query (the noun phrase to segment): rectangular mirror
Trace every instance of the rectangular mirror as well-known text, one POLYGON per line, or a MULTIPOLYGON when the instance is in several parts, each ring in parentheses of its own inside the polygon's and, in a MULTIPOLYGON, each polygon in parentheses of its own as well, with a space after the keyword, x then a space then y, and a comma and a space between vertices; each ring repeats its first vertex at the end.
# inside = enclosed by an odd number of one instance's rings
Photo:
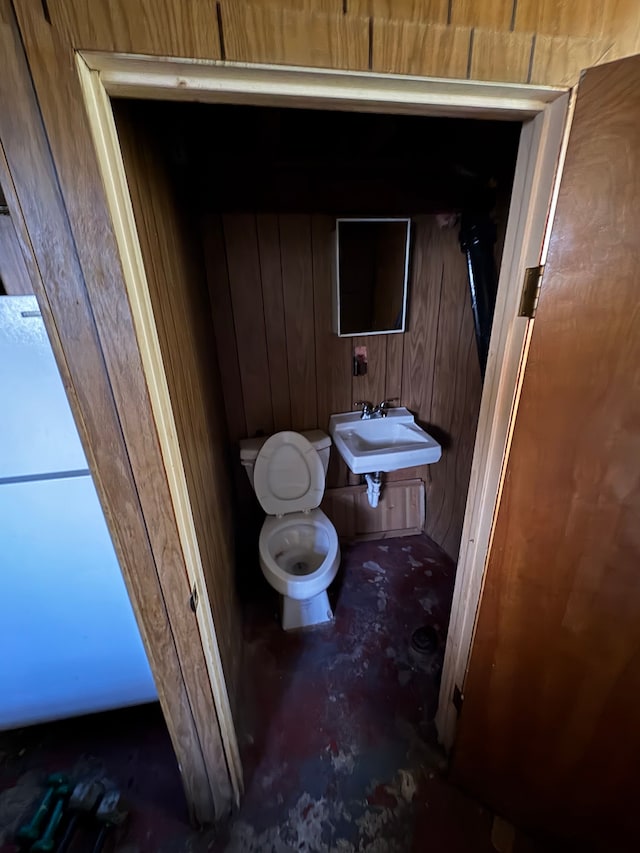
POLYGON ((336 219, 336 239, 334 310, 334 330, 341 337, 380 334, 405 332, 410 238, 410 219, 405 218, 336 219))

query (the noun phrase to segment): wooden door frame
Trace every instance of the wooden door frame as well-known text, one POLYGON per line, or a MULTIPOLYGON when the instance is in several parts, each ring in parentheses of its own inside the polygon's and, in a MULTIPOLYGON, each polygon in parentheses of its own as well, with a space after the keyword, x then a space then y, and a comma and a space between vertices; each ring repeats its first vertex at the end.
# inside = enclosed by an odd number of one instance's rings
MULTIPOLYGON (((204 587, 201 564, 163 364, 110 100, 111 96, 171 100, 401 113, 417 115, 502 119, 523 121, 502 263, 492 336, 478 424, 445 658, 437 721, 440 740, 447 749, 453 745, 457 715, 455 694, 463 689, 490 542, 532 324, 517 315, 524 269, 541 263, 567 121, 569 97, 565 89, 408 77, 393 75, 189 60, 77 51, 76 60, 87 115, 111 215, 163 453, 170 475, 170 487, 191 584, 204 587)), ((238 773, 233 787, 241 786, 241 768, 210 607, 202 607, 198 621, 230 770, 238 773)))

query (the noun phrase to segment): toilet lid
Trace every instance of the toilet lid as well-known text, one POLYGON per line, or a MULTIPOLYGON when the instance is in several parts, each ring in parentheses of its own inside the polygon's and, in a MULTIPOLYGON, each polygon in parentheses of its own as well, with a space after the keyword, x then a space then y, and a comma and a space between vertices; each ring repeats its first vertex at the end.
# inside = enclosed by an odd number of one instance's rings
POLYGON ((273 435, 264 443, 257 456, 254 471, 254 488, 259 501, 266 513, 270 515, 281 515, 318 508, 324 493, 325 479, 323 467, 320 457, 309 441, 297 432, 285 431, 273 435))

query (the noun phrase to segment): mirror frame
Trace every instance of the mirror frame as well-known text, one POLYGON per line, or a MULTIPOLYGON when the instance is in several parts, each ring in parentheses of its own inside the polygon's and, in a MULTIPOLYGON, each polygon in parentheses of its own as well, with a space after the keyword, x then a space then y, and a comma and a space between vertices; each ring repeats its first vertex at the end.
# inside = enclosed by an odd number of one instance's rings
POLYGON ((333 294, 333 329, 338 337, 359 337, 376 335, 403 334, 406 330, 409 277, 409 267, 411 228, 411 217, 341 217, 336 219, 334 234, 334 253, 333 276, 334 281, 333 294), (351 332, 341 332, 340 317, 340 274, 339 251, 339 230, 342 222, 347 223, 365 222, 380 223, 388 222, 399 223, 405 223, 406 229, 402 309, 401 327, 397 329, 351 332))

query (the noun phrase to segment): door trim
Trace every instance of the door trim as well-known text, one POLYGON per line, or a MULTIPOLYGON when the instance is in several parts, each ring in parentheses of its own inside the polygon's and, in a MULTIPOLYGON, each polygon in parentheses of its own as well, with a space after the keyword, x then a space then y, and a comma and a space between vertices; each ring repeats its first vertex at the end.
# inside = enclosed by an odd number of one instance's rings
POLYGON ((440 741, 448 751, 453 747, 459 708, 453 700, 457 687, 464 699, 464 688, 493 533, 534 321, 517 315, 524 270, 544 263, 573 110, 574 101, 567 92, 523 128, 501 267, 490 349, 482 397, 448 632, 436 724, 440 741))
POLYGON ((555 87, 407 76, 351 71, 175 58, 165 58, 85 51, 76 54, 87 68, 98 73, 101 85, 110 96, 274 106, 365 111, 452 116, 470 116, 520 121, 535 117, 567 90, 555 87))
POLYGON ((242 768, 200 556, 162 358, 111 103, 111 96, 360 111, 377 111, 425 115, 525 121, 519 147, 488 360, 478 426, 446 650, 437 722, 439 736, 446 749, 453 745, 457 715, 452 701, 455 685, 463 687, 499 493, 532 321, 517 316, 523 269, 539 264, 567 115, 568 93, 564 89, 323 70, 85 52, 75 53, 84 102, 122 262, 129 300, 148 385, 191 583, 199 589, 198 622, 235 796, 242 790, 242 768))

